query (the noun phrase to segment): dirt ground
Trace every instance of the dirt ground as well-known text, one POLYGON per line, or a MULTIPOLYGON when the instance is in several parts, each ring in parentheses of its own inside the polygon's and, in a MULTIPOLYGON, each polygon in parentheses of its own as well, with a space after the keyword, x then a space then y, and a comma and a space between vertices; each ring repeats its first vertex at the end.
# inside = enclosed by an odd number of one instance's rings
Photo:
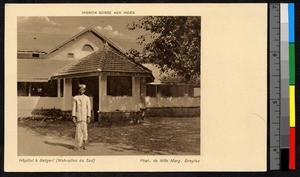
POLYGON ((133 155, 131 154, 144 155, 196 155, 200 154, 200 118, 148 118, 142 121, 142 123, 134 125, 132 124, 120 126, 100 127, 98 122, 90 123, 88 127, 89 139, 89 143, 86 150, 73 151, 75 131, 75 126, 72 122, 64 121, 57 121, 51 122, 27 120, 18 122, 18 151, 19 155, 48 155, 46 156, 55 155, 133 155))

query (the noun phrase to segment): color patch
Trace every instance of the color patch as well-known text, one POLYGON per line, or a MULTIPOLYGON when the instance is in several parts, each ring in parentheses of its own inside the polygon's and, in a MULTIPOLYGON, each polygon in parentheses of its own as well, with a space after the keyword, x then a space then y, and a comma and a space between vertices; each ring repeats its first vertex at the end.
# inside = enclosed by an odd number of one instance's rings
POLYGON ((290 99, 289 98, 290 114, 290 127, 295 127, 295 86, 290 85, 289 88, 289 97, 290 99))
POLYGON ((295 153, 296 143, 295 145, 296 135, 295 128, 290 128, 290 145, 289 160, 289 168, 290 170, 294 170, 296 169, 295 160, 296 155, 295 153))
POLYGON ((290 85, 295 85, 295 45, 294 43, 290 43, 289 46, 289 74, 290 82, 289 80, 290 85))
POLYGON ((289 42, 293 43, 295 42, 294 25, 294 3, 289 3, 288 6, 288 16, 289 20, 288 18, 289 22, 289 42))

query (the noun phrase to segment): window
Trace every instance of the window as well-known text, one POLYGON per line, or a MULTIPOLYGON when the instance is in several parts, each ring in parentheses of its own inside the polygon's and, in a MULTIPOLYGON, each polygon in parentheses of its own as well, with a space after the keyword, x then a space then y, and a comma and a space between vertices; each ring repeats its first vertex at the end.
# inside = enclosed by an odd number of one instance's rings
POLYGON ((31 95, 34 96, 51 97, 57 97, 57 81, 48 81, 47 83, 43 82, 41 82, 31 83, 31 95))
POLYGON ((185 90, 186 86, 184 85, 173 85, 171 89, 172 91, 172 97, 183 97, 185 96, 185 92, 186 88, 185 90))
POLYGON ((24 82, 18 82, 17 84, 18 96, 28 96, 28 90, 29 86, 28 88, 28 83, 24 82))
POLYGON ((156 85, 147 85, 146 88, 146 96, 152 97, 156 97, 156 85))
POLYGON ((41 56, 39 54, 33 53, 32 56, 34 58, 39 58, 41 56))
POLYGON ((74 58, 74 53, 68 53, 68 58, 74 58))
POLYGON ((162 85, 162 88, 161 93, 163 97, 184 97, 185 95, 185 85, 162 85))
POLYGON ((89 52, 94 51, 93 47, 91 45, 87 44, 83 46, 82 51, 91 51, 89 52))
POLYGON ((40 82, 18 82, 18 96, 32 96, 51 97, 57 97, 57 81, 55 80, 56 81, 40 82))
POLYGON ((188 89, 188 96, 190 97, 194 97, 194 86, 189 86, 188 89))
POLYGON ((31 95, 34 96, 43 96, 44 88, 44 83, 40 82, 42 83, 37 82, 35 83, 31 83, 31 95))
POLYGON ((107 95, 116 96, 132 96, 132 77, 130 76, 108 76, 107 79, 107 95))
POLYGON ((170 89, 172 89, 171 85, 162 85, 162 88, 161 93, 163 97, 171 97, 172 95, 172 90, 170 89))

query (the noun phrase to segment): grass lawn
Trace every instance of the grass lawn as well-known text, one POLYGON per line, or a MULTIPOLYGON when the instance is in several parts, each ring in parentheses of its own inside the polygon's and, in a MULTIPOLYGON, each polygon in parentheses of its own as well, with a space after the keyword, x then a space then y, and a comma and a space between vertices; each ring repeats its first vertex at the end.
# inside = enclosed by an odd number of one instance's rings
MULTIPOLYGON (((95 143, 103 143, 107 144, 109 149, 116 151, 131 150, 145 153, 151 155, 157 154, 160 155, 200 155, 200 120, 199 116, 194 118, 146 118, 142 123, 134 125, 132 124, 121 126, 100 127, 98 122, 90 123, 88 127, 89 139, 90 144, 95 143)), ((39 121, 25 120, 23 121, 19 121, 18 126, 30 128, 41 136, 47 136, 66 137, 73 138, 75 135, 75 126, 72 122, 64 121, 57 121, 51 122, 39 121)))

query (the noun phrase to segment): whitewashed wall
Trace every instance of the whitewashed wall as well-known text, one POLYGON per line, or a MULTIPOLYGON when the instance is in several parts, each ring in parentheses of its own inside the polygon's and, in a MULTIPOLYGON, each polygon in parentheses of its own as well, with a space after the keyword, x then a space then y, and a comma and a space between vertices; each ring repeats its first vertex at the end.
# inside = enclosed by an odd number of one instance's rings
MULTIPOLYGON (((63 99, 65 98, 61 97, 18 97, 17 101, 18 107, 17 106, 18 112, 18 117, 24 117, 31 116, 31 112, 35 109, 54 109, 52 108, 64 110, 63 107, 63 103, 64 103, 63 99)), ((72 98, 69 99, 71 99, 68 106, 71 109, 65 110, 67 111, 71 111, 72 107, 72 98)), ((91 104, 91 108, 93 108, 93 97, 90 97, 91 104)))
POLYGON ((94 50, 95 51, 96 51, 104 47, 104 45, 102 41, 94 35, 93 34, 89 32, 79 37, 67 44, 59 50, 54 52, 48 56, 48 58, 55 59, 67 59, 68 53, 74 53, 74 59, 80 59, 92 53, 93 52, 86 51, 82 51, 82 47, 87 44, 92 46, 94 50))
POLYGON ((140 77, 132 77, 132 96, 110 96, 106 94, 107 92, 107 76, 105 75, 101 75, 99 76, 100 90, 99 88, 100 101, 99 110, 102 112, 110 112, 118 110, 121 111, 139 111, 140 95, 140 77))
POLYGON ((62 107, 62 97, 20 97, 19 95, 18 100, 18 117, 22 117, 31 116, 31 112, 35 109, 53 109, 51 108, 61 109, 62 107))
POLYGON ((200 106, 200 97, 175 97, 177 98, 171 97, 162 97, 158 98, 154 97, 148 97, 147 95, 146 100, 146 107, 183 107, 195 107, 200 106))

